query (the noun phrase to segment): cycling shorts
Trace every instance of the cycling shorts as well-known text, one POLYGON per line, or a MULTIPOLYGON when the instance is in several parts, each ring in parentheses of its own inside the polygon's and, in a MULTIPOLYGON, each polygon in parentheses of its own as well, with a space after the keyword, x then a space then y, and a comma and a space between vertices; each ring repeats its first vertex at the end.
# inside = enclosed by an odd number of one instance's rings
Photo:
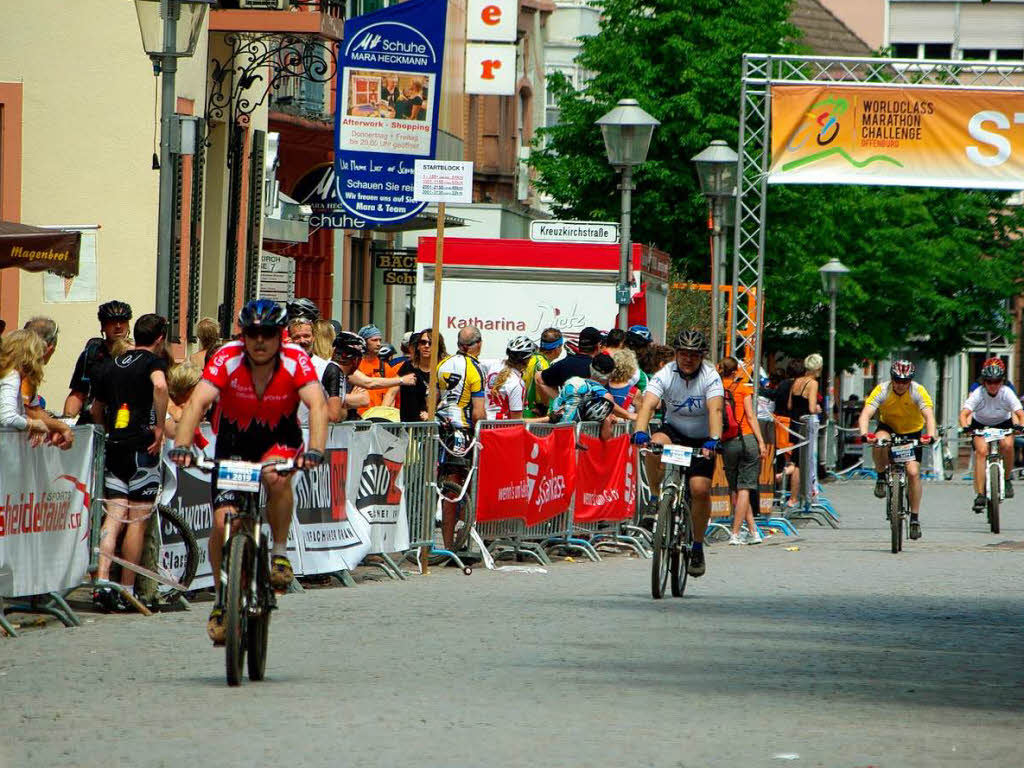
MULTIPOLYGON (((303 450, 303 446, 293 447, 278 444, 274 444, 260 454, 250 451, 244 456, 236 456, 226 457, 220 456, 216 458, 231 458, 256 463, 260 463, 276 459, 284 461, 292 460, 298 457, 303 450)), ((211 479, 212 508, 215 510, 224 507, 238 507, 245 493, 233 490, 218 490, 216 473, 211 479)))
MULTIPOLYGON (((882 422, 878 422, 876 429, 876 434, 879 432, 886 432, 895 437, 907 438, 916 440, 920 438, 922 434, 922 430, 918 430, 910 433, 901 433, 897 431, 892 427, 882 422)), ((923 459, 923 447, 919 445, 914 448, 916 462, 920 463, 923 459)))
POLYGON ((703 477, 710 480, 713 476, 715 464, 714 457, 710 458, 705 457, 700 450, 710 437, 694 438, 684 436, 670 424, 663 424, 653 434, 665 434, 672 444, 690 447, 694 449, 690 466, 686 471, 688 477, 703 477))
POLYGON ((109 443, 106 448, 105 461, 104 492, 107 498, 125 498, 132 501, 155 501, 161 484, 160 459, 158 455, 154 456, 142 449, 121 447, 109 443))

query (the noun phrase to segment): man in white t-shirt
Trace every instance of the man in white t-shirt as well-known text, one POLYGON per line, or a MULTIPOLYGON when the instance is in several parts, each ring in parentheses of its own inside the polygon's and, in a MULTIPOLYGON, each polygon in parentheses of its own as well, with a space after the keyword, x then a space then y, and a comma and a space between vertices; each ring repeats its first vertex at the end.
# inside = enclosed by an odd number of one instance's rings
MULTIPOLYGON (((1009 429, 1015 425, 1024 425, 1024 409, 1019 398, 1005 383, 1005 365, 999 357, 986 360, 981 371, 982 385, 971 392, 963 405, 959 420, 963 429, 978 430, 990 427, 1009 429)), ((976 513, 984 511, 987 501, 984 491, 985 481, 985 465, 988 449, 984 438, 975 436, 973 440, 974 448, 974 484, 976 495, 973 506, 976 513)), ((999 446, 1003 458, 1006 498, 1012 498, 1014 494, 1009 475, 1014 465, 1014 436, 1011 434, 1001 439, 999 446)))
MULTIPOLYGON (((650 442, 688 446, 695 449, 691 465, 687 470, 691 499, 694 543, 687 572, 697 578, 706 572, 703 542, 711 510, 710 493, 715 454, 722 434, 724 390, 720 376, 714 368, 703 360, 708 347, 704 335, 695 329, 679 332, 674 341, 675 361, 666 365, 650 379, 637 416, 633 441, 640 446, 650 442), (664 404, 664 423, 652 436, 647 431, 651 417, 660 404, 664 404)), ((653 499, 660 493, 662 471, 659 456, 648 455, 645 461, 653 499)))

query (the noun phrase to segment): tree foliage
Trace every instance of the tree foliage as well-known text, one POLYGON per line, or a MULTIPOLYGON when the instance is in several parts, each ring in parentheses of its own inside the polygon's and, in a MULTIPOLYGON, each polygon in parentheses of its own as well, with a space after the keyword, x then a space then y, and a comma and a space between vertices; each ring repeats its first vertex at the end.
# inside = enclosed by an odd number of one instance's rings
MULTIPOLYGON (((838 299, 837 363, 843 368, 908 348, 935 359, 961 351, 966 333, 989 330, 999 334, 1009 330, 1008 298, 1017 294, 1024 274, 1024 217, 1019 207, 1007 207, 1001 193, 893 187, 783 186, 770 189, 766 246, 765 349, 798 356, 827 347, 828 298, 822 290, 818 270, 830 257, 839 257, 852 271, 838 299)), ((647 161, 634 172, 633 241, 654 244, 672 254, 675 272, 685 279, 706 283, 709 273, 707 211, 691 158, 717 137, 737 146, 742 52, 785 53, 794 51, 799 32, 788 23, 790 0, 606 0, 599 34, 583 40, 578 65, 593 76, 579 92, 560 74, 549 79, 560 109, 560 124, 542 131, 532 156, 540 189, 554 198, 554 214, 565 218, 618 220, 617 173, 608 165, 597 121, 622 98, 634 98, 662 124, 655 131, 647 161)), ((700 305, 688 300, 675 314, 690 314, 700 305)))

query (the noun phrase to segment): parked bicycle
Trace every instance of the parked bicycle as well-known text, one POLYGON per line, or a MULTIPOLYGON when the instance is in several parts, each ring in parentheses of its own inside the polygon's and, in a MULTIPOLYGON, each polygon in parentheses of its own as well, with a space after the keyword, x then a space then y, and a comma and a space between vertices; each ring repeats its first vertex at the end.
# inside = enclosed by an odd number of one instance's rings
POLYGON ((252 463, 234 460, 210 460, 200 456, 195 459, 195 466, 202 471, 216 473, 217 489, 239 491, 241 501, 235 513, 226 515, 225 528, 224 560, 219 577, 219 588, 224 610, 226 676, 228 685, 235 686, 241 683, 243 663, 248 652, 248 672, 250 681, 258 681, 264 679, 271 613, 277 607, 276 598, 269 579, 269 555, 267 539, 262 530, 264 507, 260 502, 262 470, 269 468, 283 475, 296 471, 295 462, 274 460, 261 463, 252 463))
POLYGON ((1016 426, 1009 429, 990 427, 972 431, 973 436, 982 438, 986 442, 987 452, 985 458, 984 493, 986 500, 986 505, 985 509, 991 532, 996 534, 1000 532, 1000 507, 1006 493, 1003 457, 1000 451, 1000 441, 1007 436, 1023 432, 1024 428, 1016 426))
POLYGON ((877 439, 870 441, 881 447, 889 447, 889 461, 883 475, 886 487, 886 515, 890 524, 891 540, 891 550, 893 554, 899 553, 903 547, 904 527, 909 539, 910 513, 906 464, 916 460, 915 449, 919 446, 929 444, 927 441, 896 436, 888 439, 877 439))
MULTIPOLYGON (((172 605, 181 600, 189 589, 197 571, 200 560, 199 548, 192 527, 171 507, 161 504, 137 502, 128 502, 132 504, 148 504, 152 508, 147 514, 130 519, 125 518, 121 521, 128 525, 147 525, 150 517, 155 515, 161 548, 161 553, 152 570, 128 561, 117 555, 101 555, 98 541, 94 548, 96 557, 109 557, 112 563, 163 585, 164 589, 159 591, 157 599, 161 604, 172 605)), ((115 591, 120 592, 126 603, 140 610, 142 605, 123 586, 112 581, 95 580, 96 591, 101 593, 107 610, 117 609, 114 599, 115 591)), ((101 500, 105 515, 123 515, 123 500, 101 500)))
POLYGON ((463 564, 455 553, 465 551, 470 543, 470 535, 466 496, 470 488, 473 474, 476 470, 473 453, 478 443, 471 430, 453 423, 450 419, 439 413, 436 417, 438 422, 438 440, 441 450, 436 487, 438 495, 437 520, 443 520, 442 510, 445 503, 455 507, 454 527, 451 550, 434 548, 433 554, 454 559, 468 576, 472 569, 463 564))
POLYGON ((694 450, 690 447, 652 443, 649 448, 641 448, 641 454, 661 455, 661 463, 666 465, 653 535, 652 554, 651 589, 653 599, 662 599, 670 579, 672 595, 680 598, 685 590, 693 542, 693 523, 690 506, 688 475, 687 469, 691 463, 694 450))
POLYGON ((952 427, 945 426, 938 429, 941 445, 942 468, 944 478, 947 482, 953 479, 955 467, 955 461, 952 446, 956 444, 955 431, 952 427))

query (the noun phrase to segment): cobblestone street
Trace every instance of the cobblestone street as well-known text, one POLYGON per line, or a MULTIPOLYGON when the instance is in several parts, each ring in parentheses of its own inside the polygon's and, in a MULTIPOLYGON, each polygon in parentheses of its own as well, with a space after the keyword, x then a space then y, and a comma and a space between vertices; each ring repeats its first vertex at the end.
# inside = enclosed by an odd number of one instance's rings
POLYGON ((267 682, 225 687, 222 652, 211 650, 203 630, 208 604, 151 618, 81 614, 90 623, 74 631, 52 624, 0 643, 0 716, 5 724, 0 765, 151 766, 248 763, 314 766, 411 764, 431 766, 623 765, 1018 766, 1024 713, 1024 640, 1021 635, 1023 550, 999 542, 1024 542, 1024 516, 1018 499, 1004 509, 1003 533, 994 537, 968 507, 972 493, 964 483, 926 485, 923 539, 892 556, 881 505, 865 481, 826 487, 842 516, 842 529, 803 528, 799 540, 773 538, 760 547, 713 546, 705 578, 690 581, 685 599, 650 600, 649 561, 611 554, 602 563, 559 562, 545 574, 477 571, 470 577, 448 568, 402 583, 367 580, 354 589, 315 589, 285 597, 272 625, 267 682))

